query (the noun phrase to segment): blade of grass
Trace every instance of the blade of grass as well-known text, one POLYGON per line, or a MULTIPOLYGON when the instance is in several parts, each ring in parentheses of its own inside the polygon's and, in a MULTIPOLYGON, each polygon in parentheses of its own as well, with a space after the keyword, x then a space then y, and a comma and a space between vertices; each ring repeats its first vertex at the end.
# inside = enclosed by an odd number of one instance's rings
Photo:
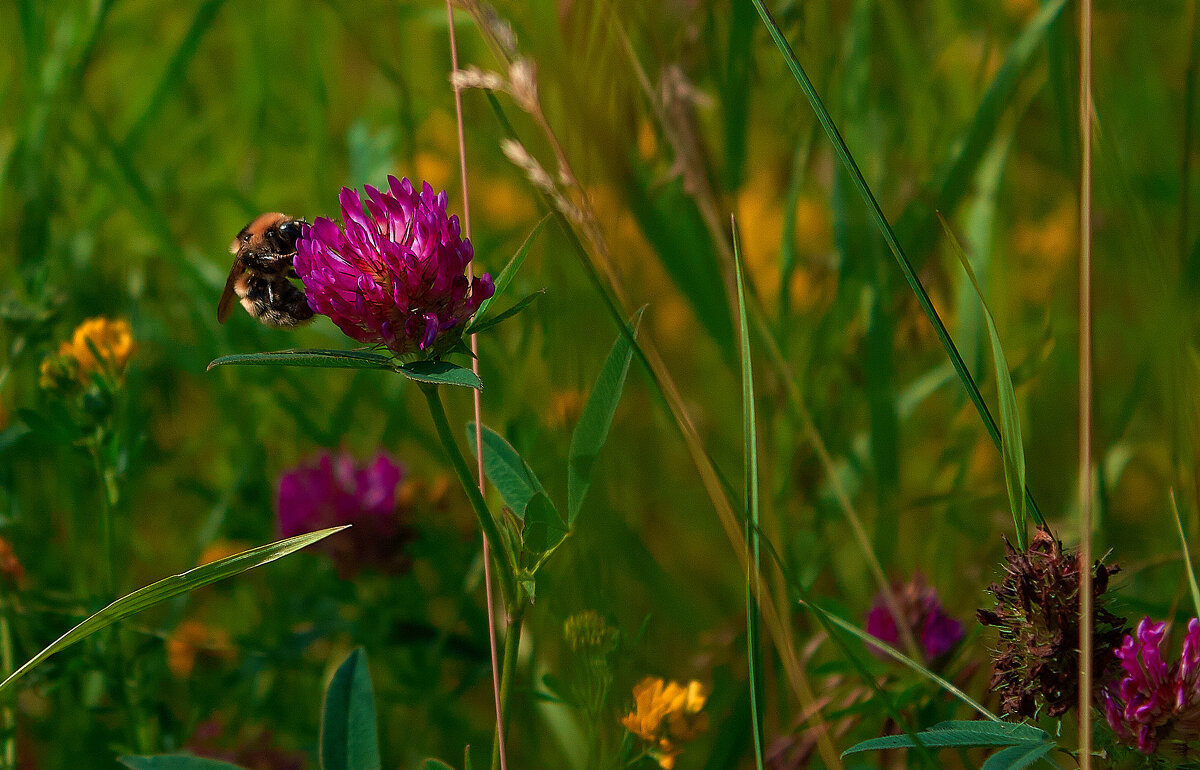
POLYGON ((1190 554, 1190 550, 1178 507, 1174 489, 1171 489, 1169 494, 1173 516, 1181 542, 1181 551, 1187 573, 1188 583, 1197 617, 1200 617, 1200 586, 1198 586, 1192 560, 1190 554))
POLYGON ((1011 375, 995 323, 969 259, 947 222, 942 218, 942 226, 954 252, 964 269, 976 294, 987 328, 995 373, 1002 426, 1002 458, 1010 507, 1013 515, 1018 546, 1021 550, 1025 549, 1027 540, 1026 527, 1027 507, 1024 493, 1026 470, 1019 411, 1016 401, 1011 375))
POLYGON ((121 620, 166 600, 273 561, 319 541, 332 534, 347 528, 345 525, 296 536, 245 551, 161 580, 120 598, 84 620, 34 656, 0 683, 0 697, 4 696, 20 678, 54 654, 121 620))
MULTIPOLYGON (((855 186, 867 205, 871 217, 896 259, 908 283, 933 326, 936 333, 996 447, 1001 449, 1001 437, 999 429, 978 388, 900 243, 826 108, 788 42, 762 0, 753 0, 775 43, 811 105, 832 144, 839 160, 849 173, 855 186)), ((1040 525, 1046 522, 1026 486, 1024 493, 1029 509, 1040 525)))
POLYGON ((753 738, 757 769, 763 770, 762 721, 759 702, 761 688, 759 680, 761 667, 758 638, 758 611, 756 598, 760 593, 760 568, 758 462, 754 388, 740 241, 736 217, 731 216, 731 229, 736 271, 739 337, 741 353, 741 374, 743 414, 744 495, 743 503, 746 520, 746 547, 749 554, 745 572, 745 589, 749 691, 753 738))

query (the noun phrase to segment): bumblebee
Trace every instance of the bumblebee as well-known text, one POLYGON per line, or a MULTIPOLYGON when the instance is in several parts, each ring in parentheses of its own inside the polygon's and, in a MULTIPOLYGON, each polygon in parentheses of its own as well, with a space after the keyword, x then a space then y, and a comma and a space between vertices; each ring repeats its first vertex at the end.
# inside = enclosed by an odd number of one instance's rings
POLYGON ((293 265, 297 241, 306 222, 275 212, 260 215, 243 228, 229 247, 235 258, 218 305, 217 318, 223 324, 229 316, 234 295, 250 315, 270 327, 295 327, 310 321, 314 314, 303 291, 288 279, 297 277, 293 265))

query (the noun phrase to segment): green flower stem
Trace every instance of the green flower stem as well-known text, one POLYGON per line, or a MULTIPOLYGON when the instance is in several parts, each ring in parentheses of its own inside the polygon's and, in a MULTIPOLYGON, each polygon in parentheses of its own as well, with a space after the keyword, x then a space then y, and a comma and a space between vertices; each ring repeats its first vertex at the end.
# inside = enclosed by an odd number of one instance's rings
MULTIPOLYGON (((512 685, 514 678, 524 614, 526 605, 522 602, 511 611, 505 642, 501 677, 501 711, 506 725, 512 725, 509 716, 509 704, 512 685)), ((499 770, 499 749, 498 736, 494 736, 492 758, 492 770, 499 770)))
POLYGON ((442 403, 437 385, 422 383, 420 387, 427 400, 432 418, 440 440, 474 509, 482 531, 489 544, 493 556, 499 561, 500 587, 506 610, 513 617, 518 613, 514 566, 511 559, 511 554, 503 541, 495 520, 489 510, 465 460, 455 440, 442 403))

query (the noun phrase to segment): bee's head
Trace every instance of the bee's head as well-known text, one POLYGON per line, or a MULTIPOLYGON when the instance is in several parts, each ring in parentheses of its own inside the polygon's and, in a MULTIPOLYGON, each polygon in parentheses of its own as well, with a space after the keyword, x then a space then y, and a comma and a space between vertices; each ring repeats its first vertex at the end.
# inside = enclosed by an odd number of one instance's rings
POLYGON ((235 254, 247 249, 275 254, 290 254, 296 252, 296 242, 300 236, 305 222, 276 212, 261 215, 245 226, 230 245, 230 251, 235 254))

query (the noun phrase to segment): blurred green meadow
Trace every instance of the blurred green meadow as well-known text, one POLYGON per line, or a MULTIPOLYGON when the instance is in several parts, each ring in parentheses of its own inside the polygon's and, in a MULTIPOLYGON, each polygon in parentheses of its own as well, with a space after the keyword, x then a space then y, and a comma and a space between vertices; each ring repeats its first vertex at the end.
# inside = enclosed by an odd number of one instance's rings
MULTIPOLYGON (((454 16, 460 63, 509 78, 505 29, 536 75, 535 110, 506 92, 463 91, 474 269, 496 276, 549 211, 499 308, 544 287, 532 306, 479 336, 483 421, 517 450, 554 500, 566 500, 572 433, 625 318, 645 306, 637 339, 662 357, 653 374, 637 354, 569 538, 540 571, 524 623, 506 727, 509 767, 620 768, 643 746, 622 724, 644 676, 704 684, 708 729, 683 745, 677 768, 755 767, 751 681, 769 768, 825 767, 853 743, 899 729, 874 681, 916 727, 972 713, 929 680, 843 633, 837 643, 800 597, 861 628, 885 577, 899 585, 920 574, 966 633, 950 654, 926 663, 992 710, 990 633, 974 619, 1014 532, 1002 459, 904 277, 755 8, 749 2, 534 0, 454 16), (756 415, 763 602, 779 620, 758 627, 756 674, 748 673, 745 535, 723 527, 714 490, 742 523, 746 421, 731 213, 740 233, 756 415), (616 632, 613 650, 589 658, 564 636, 564 622, 588 610, 616 632), (513 136, 550 178, 540 186, 501 149, 513 136), (686 440, 675 405, 685 409, 696 436, 686 440), (579 693, 600 685, 598 706, 579 693)), ((277 540, 277 479, 325 449, 368 461, 382 450, 403 465, 404 568, 344 574, 316 547, 161 603, 48 659, 1 696, 0 761, 23 768, 115 767, 118 755, 196 752, 254 769, 317 768, 323 693, 336 666, 360 645, 370 660, 383 768, 417 768, 426 757, 487 767, 495 720, 479 530, 415 382, 377 370, 206 366, 218 356, 293 348, 358 348, 325 317, 299 330, 267 329, 238 308, 224 326, 215 318, 236 232, 261 211, 338 218, 338 190, 404 177, 448 191, 450 212, 463 214, 446 8, 436 2, 13 0, 0 10, 0 308, 0 533, 24 573, 0 564, 0 661, 7 674, 113 598, 210 560, 277 540), (44 363, 84 320, 127 319, 136 348, 112 387, 74 413, 44 380, 44 363)), ((1078 132, 1076 4, 1035 0, 783 3, 769 7, 812 80, 991 409, 999 418, 997 378, 980 300, 936 218, 940 211, 963 244, 1003 343, 1020 417, 1029 492, 1062 540, 1077 542, 1078 132)), ((1095 50, 1095 553, 1119 564, 1113 609, 1130 620, 1194 615, 1168 492, 1174 489, 1188 540, 1195 542, 1200 481, 1200 242, 1195 103, 1196 2, 1097 3, 1095 50)), ((469 460, 470 389, 442 387, 450 421, 469 460)), ((979 751, 939 754, 946 766, 978 767, 979 751)), ((880 766, 880 755, 857 754, 845 766, 880 766)))

